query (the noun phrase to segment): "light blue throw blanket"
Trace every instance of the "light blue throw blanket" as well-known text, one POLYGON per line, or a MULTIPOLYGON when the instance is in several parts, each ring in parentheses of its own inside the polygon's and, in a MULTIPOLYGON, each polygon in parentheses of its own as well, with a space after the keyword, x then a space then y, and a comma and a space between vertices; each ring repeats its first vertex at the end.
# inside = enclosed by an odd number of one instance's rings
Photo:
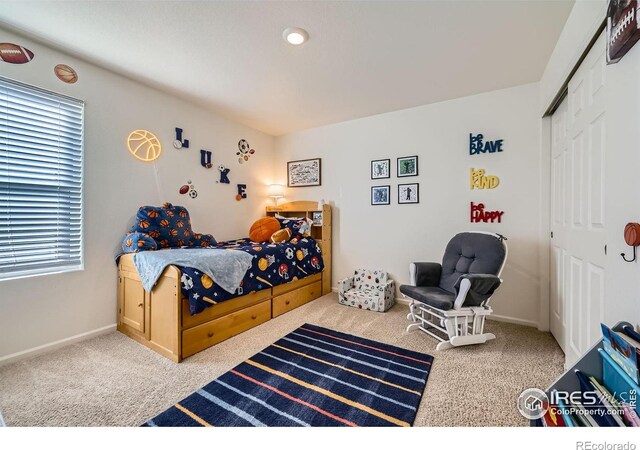
POLYGON ((247 270, 251 267, 253 256, 243 251, 233 250, 207 249, 169 249, 156 251, 147 251, 134 254, 133 260, 145 290, 150 291, 166 267, 170 265, 175 265, 189 267, 199 270, 211 277, 218 285, 229 293, 233 293, 238 289, 247 270))

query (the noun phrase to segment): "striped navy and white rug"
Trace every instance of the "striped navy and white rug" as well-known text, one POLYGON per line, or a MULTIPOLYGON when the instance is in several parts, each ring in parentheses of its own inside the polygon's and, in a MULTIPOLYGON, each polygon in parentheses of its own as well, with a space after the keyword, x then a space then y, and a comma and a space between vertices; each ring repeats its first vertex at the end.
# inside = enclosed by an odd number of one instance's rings
POLYGON ((146 426, 412 426, 429 374, 433 357, 423 354, 338 332, 309 324, 305 324, 144 424, 146 426))

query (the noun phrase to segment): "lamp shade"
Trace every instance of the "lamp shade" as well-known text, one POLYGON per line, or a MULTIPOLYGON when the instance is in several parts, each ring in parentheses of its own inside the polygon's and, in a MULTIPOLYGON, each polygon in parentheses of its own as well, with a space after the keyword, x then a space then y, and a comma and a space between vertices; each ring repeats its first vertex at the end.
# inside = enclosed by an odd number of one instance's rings
POLYGON ((284 186, 280 184, 273 184, 268 186, 268 196, 274 198, 280 198, 284 197, 284 186))

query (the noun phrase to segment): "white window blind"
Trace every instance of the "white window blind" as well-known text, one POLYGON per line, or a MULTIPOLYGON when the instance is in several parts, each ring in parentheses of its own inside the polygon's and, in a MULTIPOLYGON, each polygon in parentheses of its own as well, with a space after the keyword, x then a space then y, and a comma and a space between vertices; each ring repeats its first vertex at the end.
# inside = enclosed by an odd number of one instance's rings
POLYGON ((82 269, 82 193, 83 163, 83 122, 84 102, 0 77, 0 280, 36 274, 53 273, 82 269))

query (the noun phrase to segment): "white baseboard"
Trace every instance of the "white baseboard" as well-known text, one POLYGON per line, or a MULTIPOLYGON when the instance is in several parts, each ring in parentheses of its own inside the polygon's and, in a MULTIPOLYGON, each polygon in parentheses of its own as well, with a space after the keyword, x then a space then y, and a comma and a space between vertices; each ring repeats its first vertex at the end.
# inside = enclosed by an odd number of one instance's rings
POLYGON ((57 349, 97 336, 111 332, 116 330, 116 324, 112 324, 104 327, 49 343, 29 349, 0 357, 0 366, 6 365, 15 362, 57 349))
MULTIPOLYGON (((488 316, 487 315, 487 319, 492 320, 509 323, 538 328, 538 322, 532 321, 501 315, 492 314, 488 316)), ((403 305, 408 305, 412 302, 409 298, 401 296, 395 298, 396 303, 405 304, 403 305)), ((335 287, 331 290, 337 293, 338 289, 335 287)))
POLYGON ((487 315, 487 319, 497 321, 509 323, 526 326, 531 327, 538 328, 538 323, 534 321, 527 320, 500 315, 492 314, 488 316, 487 315))

